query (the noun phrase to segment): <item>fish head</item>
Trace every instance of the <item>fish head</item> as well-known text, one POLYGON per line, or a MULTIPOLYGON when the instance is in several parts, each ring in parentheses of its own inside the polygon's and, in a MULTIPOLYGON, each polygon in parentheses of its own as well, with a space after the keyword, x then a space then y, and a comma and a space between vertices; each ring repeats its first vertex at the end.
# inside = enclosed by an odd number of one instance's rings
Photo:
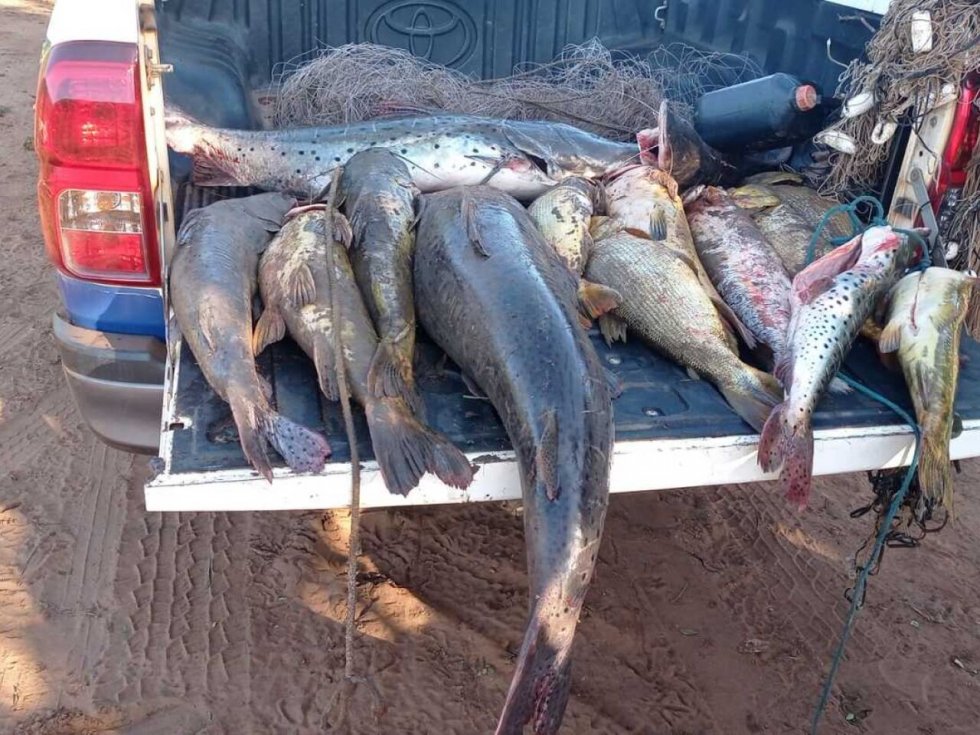
POLYGON ((878 255, 884 255, 897 259, 903 263, 909 263, 918 250, 921 256, 921 249, 915 241, 906 234, 894 231, 889 225, 871 227, 865 231, 861 238, 861 253, 858 261, 866 261, 878 255))
POLYGON ((665 99, 660 104, 658 124, 656 128, 641 131, 637 136, 641 160, 671 174, 682 188, 689 186, 704 178, 702 170, 705 163, 704 153, 706 146, 692 126, 672 109, 665 99))
POLYGON ((781 203, 780 199, 761 185, 749 184, 733 189, 729 192, 732 199, 736 205, 743 209, 755 211, 773 208, 777 206, 781 203))

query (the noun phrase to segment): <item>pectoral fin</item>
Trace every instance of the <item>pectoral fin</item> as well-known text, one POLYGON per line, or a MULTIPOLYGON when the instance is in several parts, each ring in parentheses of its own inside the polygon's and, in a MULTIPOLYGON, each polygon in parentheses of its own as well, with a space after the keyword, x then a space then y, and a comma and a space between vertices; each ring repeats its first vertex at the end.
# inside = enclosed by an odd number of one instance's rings
POLYGON ((285 336, 286 330, 285 323, 281 314, 276 308, 265 308, 255 327, 253 333, 253 354, 258 355, 269 345, 279 341, 285 336))
POLYGON ((555 501, 560 493, 558 478, 558 427, 555 409, 550 409, 545 417, 543 431, 536 451, 534 468, 535 480, 538 484, 542 485, 549 501, 555 501))

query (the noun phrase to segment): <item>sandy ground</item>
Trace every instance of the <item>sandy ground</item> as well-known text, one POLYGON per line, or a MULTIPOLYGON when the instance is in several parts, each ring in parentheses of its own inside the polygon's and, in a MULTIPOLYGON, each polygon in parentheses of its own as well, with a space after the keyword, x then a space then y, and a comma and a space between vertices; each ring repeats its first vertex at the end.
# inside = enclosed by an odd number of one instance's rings
MULTIPOLYGON (((58 299, 42 251, 34 206, 35 165, 29 142, 37 57, 45 22, 45 6, 28 0, 0 0, 0 213, 4 232, 0 274, 0 732, 38 735, 244 733, 490 733, 509 681, 525 615, 526 587, 520 517, 501 505, 370 513, 365 519, 365 571, 360 580, 358 669, 373 681, 349 691, 342 682, 346 513, 147 515, 140 495, 145 462, 102 446, 83 426, 65 387, 48 325, 58 299)), ((852 554, 870 532, 870 519, 851 520, 847 511, 865 501, 868 486, 860 476, 818 480, 812 509, 802 516, 789 512, 770 485, 735 486, 613 498, 598 570, 576 639, 573 693, 563 733, 797 733, 805 731, 845 610, 852 554)), ((980 715, 980 548, 975 541, 980 522, 980 463, 971 463, 959 481, 959 521, 918 549, 889 551, 860 619, 822 733, 976 733, 980 715)))

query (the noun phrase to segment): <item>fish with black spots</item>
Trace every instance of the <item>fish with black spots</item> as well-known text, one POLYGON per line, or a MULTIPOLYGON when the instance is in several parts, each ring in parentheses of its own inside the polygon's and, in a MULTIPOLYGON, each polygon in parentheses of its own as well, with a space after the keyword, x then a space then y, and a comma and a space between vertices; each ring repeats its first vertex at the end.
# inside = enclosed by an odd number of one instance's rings
POLYGON ((487 395, 502 420, 516 454, 522 483, 530 591, 530 616, 512 680, 496 731, 500 735, 520 735, 528 722, 537 735, 558 732, 570 690, 570 655, 576 626, 596 561, 607 506, 613 435, 611 400, 603 367, 585 332, 577 326, 575 278, 539 233, 524 208, 512 198, 487 187, 465 187, 426 196, 418 228, 415 267, 415 294, 419 320, 431 337, 487 395))
POLYGON ((802 508, 807 504, 811 488, 813 457, 812 417, 816 408, 866 321, 880 300, 899 279, 912 260, 915 249, 909 237, 886 226, 871 227, 864 233, 812 263, 794 278, 791 296, 791 318, 787 348, 776 367, 776 373, 787 390, 786 400, 774 409, 762 432, 758 453, 759 464, 767 473, 780 469, 779 480, 789 500, 802 508))

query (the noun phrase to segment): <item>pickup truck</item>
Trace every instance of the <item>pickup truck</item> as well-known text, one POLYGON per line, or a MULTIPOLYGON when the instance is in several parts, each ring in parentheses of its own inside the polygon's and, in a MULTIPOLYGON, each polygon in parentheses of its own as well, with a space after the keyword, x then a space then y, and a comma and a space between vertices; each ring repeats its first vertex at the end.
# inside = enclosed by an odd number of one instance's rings
MULTIPOLYGON (((166 275, 182 213, 220 198, 248 194, 248 190, 197 188, 189 182, 189 162, 168 151, 164 140, 164 107, 172 103, 210 124, 236 128, 261 128, 276 69, 323 47, 363 41, 400 46, 428 59, 483 77, 508 75, 520 63, 549 61, 567 45, 596 38, 615 51, 641 55, 660 45, 678 41, 706 50, 752 55, 767 72, 786 71, 833 91, 841 63, 859 56, 888 0, 804 0, 776 4, 761 0, 662 0, 661 6, 641 0, 556 0, 551 3, 444 0, 314 0, 287 4, 271 0, 188 2, 181 0, 58 0, 53 9, 42 59, 36 111, 36 149, 41 162, 38 194, 44 236, 63 300, 53 320, 65 374, 81 413, 96 434, 113 446, 158 455, 145 491, 147 510, 255 510, 341 507, 350 501, 349 451, 338 407, 320 399, 311 365, 288 342, 261 356, 260 369, 271 378, 279 411, 324 432, 335 450, 331 464, 319 475, 301 475, 278 466, 271 486, 248 467, 236 441, 220 441, 227 408, 209 388, 169 316, 166 275)), ((616 439, 611 491, 639 491, 767 479, 755 460, 757 438, 711 387, 637 343, 608 349, 595 334, 596 349, 625 388, 615 403, 616 439)), ((500 423, 488 403, 468 397, 457 373, 445 368, 422 340, 420 377, 430 422, 465 450, 480 470, 468 491, 453 490, 429 476, 405 498, 388 493, 373 461, 363 421, 358 426, 365 507, 514 499, 521 497, 517 468, 500 423)), ((972 89, 965 83, 932 111, 919 136, 895 135, 886 174, 877 193, 898 220, 924 188, 937 207, 960 178, 948 162, 968 160, 960 148, 975 140, 978 117, 972 89)), ((858 395, 827 396, 816 416, 816 475, 896 467, 911 459, 912 433, 892 412, 858 395)), ((957 404, 963 428, 951 444, 952 459, 980 456, 980 351, 968 339, 957 404)), ((904 406, 910 403, 900 375, 884 372, 870 344, 858 343, 846 363, 848 372, 904 406)))

